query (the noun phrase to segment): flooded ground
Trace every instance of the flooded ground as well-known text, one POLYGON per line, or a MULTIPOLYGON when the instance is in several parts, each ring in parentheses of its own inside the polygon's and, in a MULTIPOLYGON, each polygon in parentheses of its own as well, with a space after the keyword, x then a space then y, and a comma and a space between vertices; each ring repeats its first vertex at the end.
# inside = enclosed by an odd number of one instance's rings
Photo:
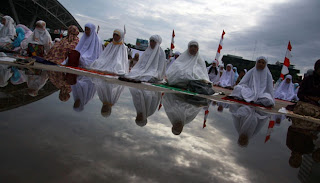
MULTIPOLYGON (((67 76, 63 73, 42 71, 27 72, 28 82, 13 85, 9 79, 6 86, 0 88, 1 105, 0 114, 0 182, 269 182, 318 182, 319 178, 320 165, 315 161, 319 152, 319 126, 310 122, 292 119, 288 120, 285 116, 268 114, 247 106, 235 104, 226 104, 181 94, 165 93, 137 89, 109 83, 101 79, 82 76, 67 76), (204 128, 205 112, 209 112, 204 128), (299 154, 289 162, 290 155, 299 154)), ((2 76, 2 80, 7 80, 2 76)))

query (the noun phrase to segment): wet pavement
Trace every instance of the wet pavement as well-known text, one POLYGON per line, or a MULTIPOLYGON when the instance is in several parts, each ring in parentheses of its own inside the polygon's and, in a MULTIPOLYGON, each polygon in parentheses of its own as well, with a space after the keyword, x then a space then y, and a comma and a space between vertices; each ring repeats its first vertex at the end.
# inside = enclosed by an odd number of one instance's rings
MULTIPOLYGON (((222 103, 187 95, 142 90, 109 83, 101 79, 47 71, 25 71, 26 82, 12 84, 10 77, 6 86, 0 88, 0 182, 291 182, 318 182, 320 167, 318 162, 320 144, 319 125, 306 121, 295 119, 288 119, 282 115, 272 115, 244 105, 222 103), (206 110, 208 115, 204 126, 206 110)), ((4 72, 6 68, 2 68, 2 80, 6 80, 4 72)))

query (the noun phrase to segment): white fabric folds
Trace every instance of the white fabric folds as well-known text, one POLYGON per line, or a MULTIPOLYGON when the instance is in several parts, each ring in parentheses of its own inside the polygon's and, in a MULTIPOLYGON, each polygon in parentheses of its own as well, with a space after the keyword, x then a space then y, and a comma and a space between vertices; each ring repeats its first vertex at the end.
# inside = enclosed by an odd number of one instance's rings
POLYGON ((161 37, 158 35, 154 35, 150 37, 150 40, 154 40, 156 43, 156 45, 153 50, 149 45, 142 55, 139 59, 138 63, 132 68, 130 72, 126 77, 129 78, 138 80, 146 82, 150 80, 150 79, 154 79, 159 81, 162 80, 165 74, 166 63, 165 54, 160 45, 162 41, 161 37))
POLYGON ((224 87, 231 87, 233 86, 235 82, 234 77, 235 79, 235 74, 232 68, 233 68, 232 64, 228 64, 227 67, 231 67, 231 70, 229 71, 225 70, 222 75, 219 81, 219 86, 224 87))
POLYGON ((10 40, 15 38, 14 37, 16 34, 16 30, 14 26, 14 20, 9 16, 3 16, 3 17, 6 21, 5 26, 4 24, 0 31, 0 42, 13 42, 10 40))
MULTIPOLYGON (((190 80, 204 80, 208 82, 210 82, 205 63, 202 57, 200 56, 199 51, 194 56, 190 54, 188 49, 187 50, 180 55, 172 64, 168 69, 166 72, 167 77, 169 86, 170 85, 172 85, 180 87, 186 87, 186 86, 190 80)), ((188 45, 188 48, 189 48, 190 45, 195 45, 199 47, 198 42, 194 41, 190 41, 188 45)))
POLYGON ((118 42, 113 41, 113 42, 108 44, 101 54, 98 59, 93 62, 90 66, 91 69, 97 70, 110 73, 121 75, 127 74, 129 71, 129 63, 128 58, 127 47, 123 44, 124 34, 122 30, 116 29, 115 31, 114 29, 114 34, 118 34, 121 38, 118 42))
POLYGON ((96 28, 94 24, 90 23, 85 24, 85 27, 90 28, 90 35, 88 36, 85 34, 82 36, 80 40, 75 49, 76 50, 80 53, 80 66, 83 67, 88 67, 98 58, 102 51, 102 44, 96 32, 96 28))
POLYGON ((208 71, 208 75, 211 82, 215 85, 217 85, 219 82, 220 77, 219 68, 217 66, 217 61, 213 60, 215 61, 212 62, 216 64, 216 67, 215 68, 211 68, 214 66, 210 65, 207 69, 208 71), (215 72, 216 70, 217 72, 217 73, 215 72))
POLYGON ((294 99, 296 99, 296 94, 294 88, 294 84, 292 82, 292 77, 291 75, 287 75, 285 78, 277 88, 274 93, 276 98, 284 100, 290 101, 294 99), (285 80, 290 79, 290 83, 285 82, 287 81, 285 80))
MULTIPOLYGON (((262 98, 264 102, 262 104, 267 106, 276 104, 275 103, 274 98, 273 85, 273 81, 272 76, 267 66, 267 64, 263 70, 257 70, 256 66, 249 70, 241 80, 239 84, 235 86, 233 92, 229 95, 241 99, 245 100, 246 102, 250 102, 259 103, 262 98)), ((262 60, 260 59, 265 60, 266 64, 268 63, 267 59, 263 57, 259 57, 258 56, 257 61, 262 60)))

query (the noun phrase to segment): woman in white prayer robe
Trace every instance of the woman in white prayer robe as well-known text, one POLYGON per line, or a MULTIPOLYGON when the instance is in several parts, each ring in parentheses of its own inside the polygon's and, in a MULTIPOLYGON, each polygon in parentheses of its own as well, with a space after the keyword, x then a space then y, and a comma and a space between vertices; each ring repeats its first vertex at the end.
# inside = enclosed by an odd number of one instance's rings
POLYGON ((286 100, 289 101, 293 100, 297 98, 294 89, 294 84, 292 82, 292 77, 291 75, 287 75, 284 80, 283 80, 275 91, 274 94, 276 99, 277 98, 282 100, 286 100))
POLYGON ((186 88, 187 85, 189 81, 195 80, 199 80, 204 82, 205 83, 210 83, 210 82, 206 67, 205 62, 199 53, 199 45, 197 41, 190 41, 188 44, 188 49, 180 55, 168 69, 166 72, 167 80, 168 80, 168 84, 171 85, 179 87, 186 88))
POLYGON ((268 121, 270 116, 269 115, 254 108, 246 105, 242 105, 234 104, 230 106, 230 111, 232 114, 233 122, 236 129, 239 135, 238 142, 239 146, 243 147, 247 147, 248 143, 249 145, 249 140, 255 136, 268 121))
POLYGON ((234 87, 234 89, 230 95, 230 96, 240 100, 244 100, 249 103, 252 102, 266 106, 271 107, 269 106, 274 106, 275 102, 274 100, 273 81, 272 76, 267 66, 268 60, 264 57, 258 57, 257 59, 256 66, 249 70, 245 76, 242 79, 239 84, 234 87))
POLYGON ((16 34, 16 30, 14 24, 14 20, 9 16, 3 16, 2 18, 2 22, 3 26, 0 31, 0 42, 3 43, 9 43, 13 42, 14 38, 14 37, 16 34))
POLYGON ((220 77, 219 68, 217 66, 217 61, 214 60, 211 65, 207 68, 210 81, 214 84, 212 85, 218 85, 220 77))
POLYGON ((110 116, 112 111, 112 107, 116 104, 121 94, 124 89, 124 86, 110 83, 102 79, 98 78, 93 78, 93 82, 95 86, 98 96, 103 105, 102 106, 101 111, 101 115, 106 118, 110 116))
POLYGON ((225 70, 219 80, 219 86, 227 88, 230 88, 234 86, 235 82, 235 74, 232 68, 233 68, 232 64, 228 64, 226 68, 226 72, 225 70))
POLYGON ((28 90, 28 94, 33 97, 37 96, 40 89, 43 88, 49 78, 48 73, 47 71, 42 70, 40 74, 32 75, 27 75, 27 82, 28 90))
POLYGON ((161 37, 158 35, 154 35, 150 37, 150 43, 148 47, 144 52, 135 66, 131 69, 130 73, 125 76, 127 78, 133 79, 145 82, 149 82, 153 83, 155 82, 162 81, 165 74, 166 63, 165 54, 160 45, 162 41, 161 37))
POLYGON ((166 93, 163 97, 162 101, 166 113, 169 119, 172 124, 172 133, 175 135, 179 135, 182 131, 184 126, 194 120, 195 118, 202 109, 205 106, 198 106, 189 102, 185 100, 186 95, 182 94, 180 94, 166 93))
POLYGON ((1 64, 0 65, 0 87, 4 87, 8 85, 8 81, 11 77, 14 74, 10 71, 12 70, 8 67, 10 67, 9 65, 1 64))
POLYGON ((21 48, 23 49, 27 49, 29 43, 40 45, 43 45, 44 47, 44 54, 47 54, 53 45, 52 39, 50 33, 47 31, 46 26, 46 22, 40 20, 36 22, 36 26, 32 34, 26 39, 21 42, 21 48))
POLYGON ((161 93, 159 92, 154 91, 142 90, 134 88, 129 88, 137 114, 136 119, 135 121, 137 125, 142 127, 146 125, 147 123, 147 118, 152 115, 154 114, 157 109, 158 108, 161 96, 161 93))
POLYGON ((77 82, 76 84, 71 86, 72 90, 73 97, 75 102, 74 103, 73 109, 78 112, 84 111, 83 110, 85 105, 94 97, 96 90, 95 86, 91 80, 91 79, 85 76, 79 76, 81 75, 77 76, 77 82))
POLYGON ((113 41, 107 45, 107 46, 103 51, 97 60, 96 60, 90 65, 90 69, 97 70, 104 72, 111 73, 119 75, 124 75, 128 73, 129 71, 129 65, 127 49, 123 41, 124 37, 124 32, 119 29, 115 29, 113 33, 113 41))
POLYGON ((219 65, 219 71, 220 75, 219 80, 220 78, 225 71, 224 66, 225 65, 219 65))

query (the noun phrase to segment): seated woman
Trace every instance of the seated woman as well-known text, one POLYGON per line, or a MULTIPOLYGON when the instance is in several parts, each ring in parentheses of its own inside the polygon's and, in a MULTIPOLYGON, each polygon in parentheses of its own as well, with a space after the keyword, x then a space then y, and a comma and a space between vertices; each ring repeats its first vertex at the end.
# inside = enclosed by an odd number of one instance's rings
POLYGON ((51 48, 53 44, 52 41, 51 36, 47 30, 46 29, 46 24, 44 21, 40 20, 36 22, 36 26, 32 34, 28 38, 23 41, 22 40, 21 47, 23 49, 28 49, 29 55, 32 54, 32 56, 43 56, 47 54, 51 48), (35 45, 39 47, 34 49, 35 45), (39 48, 43 47, 43 50, 39 48), (39 51, 36 50, 39 49, 39 51))
POLYGON ((68 32, 67 36, 60 41, 55 43, 51 49, 48 53, 44 58, 57 64, 61 64, 67 57, 69 52, 70 51, 75 49, 79 41, 79 38, 77 37, 79 33, 79 31, 77 27, 73 25, 72 25, 68 27, 68 32))
POLYGON ((9 16, 3 16, 2 19, 1 24, 2 22, 3 26, 0 31, 0 41, 1 45, 3 45, 7 43, 12 43, 13 39, 14 41, 14 36, 16 35, 16 31, 14 25, 14 20, 9 16))
POLYGON ((285 100, 289 101, 294 100, 296 99, 296 95, 294 91, 294 84, 292 82, 292 77, 291 75, 287 75, 284 80, 283 80, 275 91, 274 94, 277 99, 285 100))
POLYGON ((233 67, 233 70, 235 74, 234 77, 234 82, 237 81, 237 80, 239 76, 237 69, 237 67, 233 67))
POLYGON ((224 65, 219 65, 219 68, 220 78, 225 71, 224 66, 224 65))
MULTIPOLYGON (((88 67, 98 58, 102 51, 102 44, 96 32, 96 27, 95 25, 91 23, 87 23, 86 25, 85 23, 85 33, 81 38, 75 49, 76 50, 80 53, 79 66, 82 67, 86 68, 88 67)), ((61 64, 63 64, 67 63, 67 59, 66 61, 61 64)))
POLYGON ((138 126, 142 127, 146 125, 148 121, 147 118, 154 114, 158 107, 160 102, 161 94, 160 92, 144 90, 142 90, 134 88, 129 88, 137 114, 135 121, 138 126))
POLYGON ((320 94, 319 96, 320 90, 320 59, 316 61, 313 74, 308 76, 304 78, 299 89, 298 93, 298 97, 300 101, 298 102, 293 111, 295 113, 308 116, 311 116, 319 119, 320 117, 320 94))
POLYGON ((127 48, 124 43, 123 41, 124 37, 124 32, 118 29, 115 29, 113 33, 113 39, 112 43, 109 43, 106 48, 105 48, 101 54, 98 59, 97 59, 91 64, 89 68, 95 70, 101 71, 109 73, 113 73, 119 75, 123 75, 128 73, 129 71, 129 63, 128 59, 127 48))
POLYGON ((188 49, 177 58, 168 69, 166 72, 168 83, 170 85, 186 88, 189 81, 194 80, 198 80, 202 81, 206 83, 210 83, 209 78, 204 60, 202 58, 199 53, 199 46, 198 42, 194 41, 190 41, 188 44, 188 49))
POLYGON ((217 65, 217 61, 214 60, 211 65, 207 68, 210 81, 214 84, 212 85, 218 85, 220 77, 220 75, 217 65))
POLYGON ((266 106, 274 106, 275 103, 274 98, 273 85, 273 81, 272 76, 267 66, 267 59, 262 56, 257 58, 255 67, 254 67, 247 72, 247 73, 242 79, 239 84, 234 87, 234 89, 230 95, 230 96, 240 100, 244 100, 247 102, 252 102, 266 106))
POLYGON ((141 81, 154 83, 155 82, 162 81, 165 74, 166 63, 165 54, 160 45, 162 41, 161 37, 158 35, 154 35, 150 37, 150 43, 148 47, 142 55, 139 61, 125 77, 128 78, 141 81))
POLYGON ((238 85, 236 84, 240 84, 239 83, 246 73, 246 70, 244 69, 239 72, 239 77, 237 79, 235 84, 238 85))
POLYGON ((232 64, 228 64, 226 68, 226 71, 224 71, 220 79, 219 80, 219 86, 227 88, 232 88, 234 86, 235 80, 234 81, 235 77, 235 74, 233 70, 232 69, 232 64))

